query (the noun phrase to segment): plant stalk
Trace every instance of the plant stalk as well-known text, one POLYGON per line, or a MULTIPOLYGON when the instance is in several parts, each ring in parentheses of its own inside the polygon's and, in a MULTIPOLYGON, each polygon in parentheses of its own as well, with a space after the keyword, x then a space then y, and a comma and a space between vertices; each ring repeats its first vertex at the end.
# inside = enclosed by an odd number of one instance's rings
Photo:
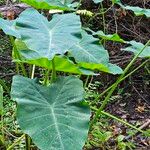
POLYGON ((111 114, 104 111, 101 111, 102 114, 114 119, 132 128, 142 133, 144 133, 144 131, 139 128, 138 128, 131 124, 113 115, 111 115, 111 114))
POLYGON ((56 72, 54 58, 52 61, 52 70, 51 83, 55 82, 56 78, 56 72))
POLYGON ((47 86, 48 85, 49 77, 50 70, 48 70, 50 69, 46 70, 44 81, 44 85, 47 86))
MULTIPOLYGON (((130 127, 142 133, 144 133, 143 129, 142 131, 141 128, 138 128, 131 124, 113 115, 107 112, 103 111, 101 111, 101 115, 102 114, 109 117, 122 123, 125 124, 125 125, 130 127)), ((93 107, 90 108, 93 109, 95 111, 99 110, 98 109, 93 107)))
POLYGON ((0 85, 2 85, 4 89, 8 94, 10 90, 9 88, 6 84, 1 78, 0 80, 0 85))
POLYGON ((7 150, 10 150, 14 148, 25 136, 25 134, 24 134, 16 140, 12 145, 7 148, 7 150))
MULTIPOLYGON (((21 60, 20 54, 19 53, 15 44, 14 39, 12 36, 8 36, 10 37, 10 41, 14 49, 14 52, 15 58, 21 60)), ((20 65, 23 75, 27 77, 26 69, 25 68, 23 64, 22 63, 18 63, 17 61, 16 66, 16 70, 19 75, 19 65, 20 65)))
MULTIPOLYGON (((127 78, 134 73, 143 66, 149 61, 150 61, 150 59, 145 60, 141 65, 140 65, 132 71, 122 78, 119 83, 126 79, 127 78)), ((101 97, 111 89, 115 84, 116 83, 113 84, 100 94, 97 98, 96 100, 95 98, 96 103, 98 101, 100 97, 101 97)))
POLYGON ((88 75, 85 82, 84 87, 85 88, 86 88, 89 80, 90 76, 88 75))
POLYGON ((35 78, 34 77, 35 71, 35 65, 33 65, 31 75, 31 79, 35 78))
POLYGON ((26 133, 25 136, 25 140, 26 150, 30 150, 31 140, 31 139, 26 133))
POLYGON ((1 130, 2 138, 1 142, 5 145, 4 138, 5 138, 4 133, 4 128, 3 130, 4 126, 4 120, 3 116, 4 118, 3 114, 4 116, 4 111, 3 98, 3 93, 4 93, 3 88, 0 83, 0 112, 1 118, 0 116, 1 122, 1 130))
MULTIPOLYGON (((31 139, 26 133, 25 136, 25 140, 26 150, 30 150, 31 140, 31 139)), ((35 65, 33 65, 31 75, 31 79, 35 78, 34 77, 35 71, 35 65)))
POLYGON ((149 44, 150 43, 150 39, 145 45, 139 52, 139 53, 135 55, 130 63, 128 64, 123 73, 118 79, 113 86, 104 100, 102 104, 98 110, 97 111, 92 121, 90 126, 91 126, 96 122, 98 118, 101 113, 101 112, 105 107, 107 104, 107 103, 115 90, 120 82, 121 82, 122 79, 125 75, 136 60, 138 57, 144 50, 149 44))

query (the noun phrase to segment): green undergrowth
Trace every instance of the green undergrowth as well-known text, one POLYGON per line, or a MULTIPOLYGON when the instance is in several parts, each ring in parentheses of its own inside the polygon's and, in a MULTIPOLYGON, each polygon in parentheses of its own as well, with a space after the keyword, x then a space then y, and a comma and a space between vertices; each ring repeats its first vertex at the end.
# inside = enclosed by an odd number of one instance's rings
MULTIPOLYGON (((103 9, 103 1, 93 1, 99 5, 99 14, 94 14, 89 11, 79 9, 82 1, 78 2, 72 1, 53 1, 21 0, 34 7, 24 10, 14 21, 0 18, 0 27, 6 35, 8 35, 9 41, 13 47, 10 52, 4 49, 7 42, 1 47, 1 52, 8 53, 12 56, 12 60, 15 64, 16 69, 12 70, 15 74, 12 79, 12 83, 9 87, 5 83, 4 78, 0 79, 0 96, 1 132, 0 141, 3 149, 11 150, 12 149, 22 149, 29 150, 37 147, 42 150, 73 150, 71 149, 80 150, 83 148, 88 149, 95 148, 110 149, 111 147, 122 150, 131 149, 135 149, 135 143, 125 138, 129 136, 134 136, 138 133, 148 138, 149 132, 139 127, 139 125, 130 123, 116 116, 111 112, 107 111, 106 106, 112 105, 117 101, 122 98, 121 94, 124 88, 119 88, 120 83, 135 73, 139 69, 145 67, 149 61, 150 55, 150 39, 145 43, 141 43, 133 40, 123 39, 116 33, 112 34, 108 34, 106 30, 105 13, 117 4, 124 9, 133 11, 135 15, 145 15, 148 19, 149 15, 149 10, 124 6, 120 2, 115 0, 111 1, 112 5, 109 9, 103 9), (105 47, 106 41, 118 42, 127 45, 121 51, 130 53, 132 57, 129 63, 123 68, 111 63, 108 51, 105 47), (89 17, 89 21, 98 15, 102 15, 103 26, 104 28, 96 32, 92 31, 91 29, 82 27, 82 15, 89 17), (98 89, 106 83, 94 81, 95 76, 101 78, 101 72, 109 74, 116 75, 118 79, 100 93, 98 89), (113 124, 109 121, 117 122, 126 126, 132 135, 119 133, 116 135, 113 124), (60 14, 55 14, 49 21, 43 9, 53 10, 48 13, 54 13, 53 9, 60 14), (133 66, 139 58, 143 59, 137 67, 133 66), (42 70, 36 74, 36 69, 42 70)), ((9 68, 6 64, 4 71, 9 68)), ((147 66, 145 71, 150 72, 147 66)))

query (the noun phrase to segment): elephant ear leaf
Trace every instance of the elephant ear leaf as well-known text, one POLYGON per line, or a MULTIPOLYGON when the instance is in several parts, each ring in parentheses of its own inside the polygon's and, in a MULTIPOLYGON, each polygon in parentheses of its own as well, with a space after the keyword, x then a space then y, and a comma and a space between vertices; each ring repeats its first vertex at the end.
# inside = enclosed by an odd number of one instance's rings
POLYGON ((72 13, 71 14, 55 15, 54 16, 50 22, 42 15, 36 10, 34 9, 26 9, 20 16, 17 20, 17 28, 21 36, 22 41, 26 44, 29 49, 34 50, 34 53, 36 53, 42 58, 46 58, 50 60, 52 60, 55 55, 58 54, 63 54, 68 51, 68 49, 74 45, 79 40, 76 34, 80 33, 81 27, 80 17, 72 13))
POLYGON ((64 0, 66 1, 62 0, 41 0, 43 1, 39 0, 41 1, 37 0, 21 0, 31 6, 37 9, 53 9, 64 10, 68 10, 72 9, 69 7, 72 6, 72 5, 74 1, 75 0, 64 0))
POLYGON ((131 45, 127 47, 122 49, 123 50, 127 51, 132 52, 136 55, 144 48, 143 52, 138 56, 141 57, 150 57, 150 46, 145 47, 145 45, 139 42, 133 41, 129 41, 131 42, 127 42, 131 45))
POLYGON ((99 44, 99 39, 95 38, 91 35, 88 35, 84 30, 82 33, 82 39, 71 48, 70 52, 77 62, 95 63, 98 64, 102 63, 103 64, 107 64, 109 60, 109 56, 107 50, 105 50, 103 46, 99 44))
POLYGON ((110 73, 113 74, 120 74, 122 73, 122 69, 119 67, 115 65, 109 63, 109 56, 107 50, 105 50, 103 46, 99 43, 99 39, 95 38, 91 35, 88 35, 84 30, 82 33, 82 39, 70 49, 70 53, 75 59, 80 66, 86 68, 86 69, 97 70, 110 73))
POLYGON ((19 33, 16 29, 15 24, 16 24, 16 20, 11 21, 13 20, 9 21, 11 20, 5 20, 1 18, 0 19, 0 29, 2 29, 5 34, 13 36, 17 38, 20 38, 20 34, 19 33))
MULTIPOLYGON (((25 44, 21 41, 17 39, 15 41, 16 48, 20 54, 20 59, 15 59, 15 57, 14 56, 13 61, 18 62, 26 63, 28 64, 32 64, 41 67, 51 70, 52 70, 52 61, 47 59, 48 58, 41 58, 37 55, 31 50, 27 48, 25 44)), ((53 60, 54 60, 55 64, 55 70, 58 71, 66 72, 71 73, 78 74, 93 75, 97 75, 92 70, 83 68, 74 63, 71 59, 66 56, 58 55, 59 56, 55 56, 53 60)))
POLYGON ((12 95, 13 100, 17 101, 18 105, 17 116, 19 125, 23 131, 31 137, 33 141, 40 149, 45 150, 53 150, 51 149, 60 150, 71 150, 75 149, 77 150, 81 150, 84 145, 87 136, 89 125, 90 115, 90 111, 88 106, 82 104, 83 100, 84 92, 83 85, 82 81, 77 78, 72 76, 66 77, 59 77, 53 84, 48 87, 43 86, 37 83, 33 80, 20 76, 15 76, 13 79, 11 95, 12 95))

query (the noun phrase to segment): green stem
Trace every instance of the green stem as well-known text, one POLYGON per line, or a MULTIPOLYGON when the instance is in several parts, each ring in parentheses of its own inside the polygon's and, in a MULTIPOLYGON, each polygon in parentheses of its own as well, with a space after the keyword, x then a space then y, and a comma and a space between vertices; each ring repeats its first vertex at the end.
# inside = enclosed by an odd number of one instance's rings
POLYGON ((6 89, 6 91, 8 94, 10 90, 6 84, 2 79, 0 79, 0 83, 3 87, 5 91, 6 89))
POLYGON ((30 150, 31 140, 31 138, 26 134, 25 133, 25 138, 26 150, 30 150))
POLYGON ((82 0, 80 0, 76 9, 77 10, 78 10, 82 2, 82 0))
POLYGON ((101 113, 101 112, 105 107, 107 104, 107 103, 115 90, 122 79, 133 64, 136 60, 138 57, 149 44, 150 43, 150 39, 145 45, 139 52, 139 53, 135 55, 130 63, 128 64, 123 73, 118 79, 114 85, 111 89, 110 91, 104 100, 102 104, 98 110, 97 111, 91 123, 91 126, 96 122, 98 118, 101 113))
MULTIPOLYGON (((30 150, 31 140, 31 139, 26 133, 25 136, 25 140, 26 150, 30 150)), ((33 65, 31 75, 31 79, 35 78, 34 77, 35 71, 35 65, 33 65)))
MULTIPOLYGON (((121 79, 119 83, 121 82, 130 76, 143 66, 149 61, 150 61, 150 59, 145 60, 141 65, 140 65, 128 74, 121 79)), ((111 89, 115 84, 116 83, 113 84, 100 94, 97 98, 96 100, 95 98, 96 103, 98 101, 100 97, 101 97, 111 89)))
MULTIPOLYGON (((14 39, 11 35, 10 37, 9 35, 11 43, 14 49, 15 60, 16 59, 22 60, 21 59, 20 55, 15 44, 14 39)), ((23 64, 21 63, 16 63, 16 69, 18 74, 19 72, 19 65, 20 65, 23 75, 27 77, 26 69, 25 68, 23 64)))
MULTIPOLYGON (((31 139, 26 133, 25 136, 25 140, 26 150, 30 150, 31 140, 31 139)), ((33 65, 31 75, 31 79, 35 78, 34 77, 35 71, 35 65, 33 65)))
POLYGON ((103 32, 106 33, 105 22, 105 17, 104 8, 102 2, 100 3, 101 7, 103 14, 102 12, 103 25, 103 32))
POLYGON ((24 134, 16 140, 12 145, 7 148, 7 150, 10 150, 14 148, 25 136, 25 134, 24 134))
POLYGON ((52 61, 52 70, 51 83, 55 82, 56 78, 56 72, 54 58, 52 61))
POLYGON ((89 20, 86 24, 86 26, 89 25, 92 19, 99 15, 102 15, 108 12, 114 5, 114 3, 112 3, 112 5, 105 11, 98 13, 97 13, 89 19, 89 20))
POLYGON ((31 79, 35 78, 34 77, 35 71, 35 65, 33 65, 31 75, 31 79))
POLYGON ((90 76, 88 75, 85 82, 84 87, 85 88, 86 88, 89 80, 90 76))
POLYGON ((3 115, 4 111, 3 98, 3 91, 4 93, 3 88, 0 83, 0 112, 1 118, 0 116, 1 122, 1 128, 2 140, 1 140, 4 145, 5 145, 4 138, 4 119, 3 117, 4 113, 3 115))
MULTIPOLYGON (((138 131, 142 133, 144 133, 144 131, 139 128, 138 128, 131 124, 113 115, 107 112, 103 111, 101 111, 101 114, 105 115, 109 117, 122 123, 138 131)), ((99 110, 98 109, 93 107, 90 108, 93 109, 95 111, 99 110)))
POLYGON ((103 111, 101 111, 102 114, 114 119, 132 128, 142 133, 144 133, 144 131, 139 128, 138 128, 133 125, 132 125, 129 123, 115 116, 103 111))
POLYGON ((46 70, 44 81, 44 85, 47 86, 48 85, 49 77, 50 70, 48 70, 50 69, 46 70))

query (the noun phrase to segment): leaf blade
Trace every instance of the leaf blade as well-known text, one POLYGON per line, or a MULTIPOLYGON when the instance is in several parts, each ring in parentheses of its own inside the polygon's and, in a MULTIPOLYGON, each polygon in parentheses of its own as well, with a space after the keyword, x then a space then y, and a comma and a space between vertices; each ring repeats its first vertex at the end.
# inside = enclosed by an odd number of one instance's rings
POLYGON ((16 24, 18 30, 21 35, 22 42, 23 40, 29 49, 33 50, 38 54, 39 54, 41 58, 47 58, 51 61, 55 55, 58 54, 63 54, 68 51, 69 48, 79 40, 75 35, 76 34, 80 33, 81 28, 81 24, 79 16, 72 14, 54 15, 53 19, 49 22, 43 15, 39 14, 38 10, 32 9, 26 9, 20 16, 17 20, 16 24), (30 19, 33 18, 32 20, 30 19))
POLYGON ((75 148, 78 150, 82 149, 87 136, 88 130, 88 123, 90 118, 90 114, 89 107, 80 105, 83 99, 84 91, 82 82, 78 79, 74 77, 64 77, 58 78, 54 84, 49 87, 45 87, 38 84, 33 80, 19 76, 15 76, 13 79, 12 90, 11 94, 13 99, 17 101, 18 105, 18 109, 17 113, 19 125, 25 133, 29 134, 35 143, 43 150, 59 149, 63 150, 67 149, 70 150, 75 148), (69 142, 69 147, 67 146, 69 142))

